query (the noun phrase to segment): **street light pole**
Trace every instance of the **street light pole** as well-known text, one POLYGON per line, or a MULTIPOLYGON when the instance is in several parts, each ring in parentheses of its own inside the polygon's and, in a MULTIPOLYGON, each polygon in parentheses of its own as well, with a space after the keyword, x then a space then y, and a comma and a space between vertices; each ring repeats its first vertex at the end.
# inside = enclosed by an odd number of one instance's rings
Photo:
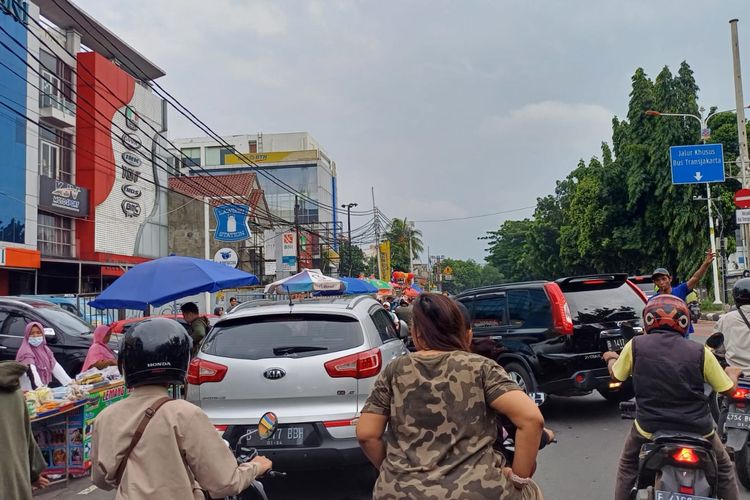
POLYGON ((352 269, 353 265, 352 260, 352 247, 351 224, 351 209, 359 205, 356 203, 350 203, 348 204, 342 204, 341 207, 347 209, 348 238, 348 248, 347 252, 349 260, 349 270, 348 275, 351 276, 352 269))
MULTIPOLYGON (((707 123, 708 119, 716 113, 711 113, 704 118, 702 113, 706 110, 702 107, 698 110, 702 115, 687 114, 683 113, 664 113, 653 110, 647 110, 644 114, 652 116, 690 117, 695 119, 700 123, 701 131, 700 141, 705 144, 706 140, 704 132, 708 130, 707 123)), ((712 215, 711 202, 711 191, 710 184, 706 182, 708 217, 710 241, 710 247, 712 252, 716 257, 716 248, 714 223, 712 215)), ((712 267, 714 294, 714 304, 722 304, 719 291, 719 281, 718 264, 715 257, 712 262, 712 267)))

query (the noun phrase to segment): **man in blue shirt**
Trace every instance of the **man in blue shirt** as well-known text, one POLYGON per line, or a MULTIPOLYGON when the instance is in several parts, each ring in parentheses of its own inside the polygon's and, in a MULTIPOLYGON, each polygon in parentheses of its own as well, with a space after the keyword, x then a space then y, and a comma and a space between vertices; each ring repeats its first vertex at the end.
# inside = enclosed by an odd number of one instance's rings
MULTIPOLYGON (((672 295, 681 299, 687 303, 686 299, 706 273, 714 258, 714 253, 709 249, 706 253, 706 257, 699 268, 690 278, 687 282, 683 282, 674 287, 671 285, 672 278, 668 270, 664 268, 657 268, 652 274, 652 279, 658 290, 651 298, 664 294, 672 295)), ((692 334, 694 330, 692 323, 691 323, 688 330, 688 335, 692 334)))

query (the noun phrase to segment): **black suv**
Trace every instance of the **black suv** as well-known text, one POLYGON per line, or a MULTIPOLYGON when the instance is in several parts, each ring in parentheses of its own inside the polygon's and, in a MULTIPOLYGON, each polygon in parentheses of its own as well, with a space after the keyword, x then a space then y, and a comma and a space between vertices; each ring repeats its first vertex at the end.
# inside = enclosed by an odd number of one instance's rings
POLYGON ((597 389, 609 401, 620 401, 633 398, 632 385, 612 382, 601 356, 604 351, 620 351, 627 340, 642 332, 642 312, 646 299, 641 290, 627 279, 627 274, 605 274, 562 278, 553 282, 539 281, 503 284, 465 291, 455 297, 467 307, 471 313, 474 337, 474 350, 499 362, 514 380, 528 392, 540 392, 559 395, 583 395, 597 389))
MULTIPOLYGON (((14 297, 0 297, 0 360, 14 360, 22 341, 26 324, 33 322, 40 322, 45 329, 51 329, 45 331, 46 341, 57 361, 72 378, 79 373, 93 339, 91 326, 78 317, 52 303, 37 299, 14 297)), ((117 348, 117 342, 110 341, 110 347, 117 348)))

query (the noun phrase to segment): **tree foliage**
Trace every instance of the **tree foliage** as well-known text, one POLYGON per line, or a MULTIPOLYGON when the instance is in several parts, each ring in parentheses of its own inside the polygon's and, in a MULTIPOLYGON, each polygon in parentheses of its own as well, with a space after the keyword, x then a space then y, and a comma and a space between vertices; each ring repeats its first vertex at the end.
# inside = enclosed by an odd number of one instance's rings
POLYGON ((342 240, 339 246, 340 263, 339 266, 339 275, 342 276, 356 277, 362 274, 369 275, 370 273, 369 264, 365 257, 363 250, 358 245, 350 245, 347 240, 342 240))
POLYGON ((489 264, 483 265, 473 260, 444 259, 440 263, 443 270, 447 265, 453 269, 452 280, 444 280, 442 283, 442 289, 452 294, 459 293, 464 290, 476 287, 500 283, 504 280, 502 274, 493 266, 489 264))
POLYGON ((391 242, 391 265, 393 270, 406 271, 410 270, 410 264, 412 259, 418 258, 423 250, 422 235, 421 231, 411 226, 411 224, 406 218, 402 219, 394 218, 384 237, 391 242), (411 260, 409 254, 410 242, 412 251, 411 260))
MULTIPOLYGON (((698 143, 700 135, 700 122, 693 118, 650 116, 644 111, 657 110, 664 113, 709 114, 716 109, 702 110, 698 108, 698 87, 688 63, 683 62, 675 75, 665 66, 652 81, 640 67, 633 73, 627 119, 613 118, 611 145, 603 142, 600 152, 586 161, 580 160, 566 178, 557 182, 555 193, 538 199, 533 219, 507 220, 496 230, 481 238, 488 241, 486 260, 509 280, 552 279, 565 275, 608 272, 647 273, 659 265, 672 269, 679 278, 687 278, 697 267, 709 245, 706 201, 694 201, 695 196, 706 196, 706 185, 672 185, 669 159, 669 146, 698 143)), ((736 175, 737 168, 732 162, 738 154, 736 114, 728 112, 714 115, 707 121, 712 133, 710 142, 724 144, 726 175, 736 175)), ((730 238, 729 248, 734 248, 733 192, 740 187, 738 181, 728 179, 724 184, 712 184, 712 198, 718 199, 717 233, 730 238)))

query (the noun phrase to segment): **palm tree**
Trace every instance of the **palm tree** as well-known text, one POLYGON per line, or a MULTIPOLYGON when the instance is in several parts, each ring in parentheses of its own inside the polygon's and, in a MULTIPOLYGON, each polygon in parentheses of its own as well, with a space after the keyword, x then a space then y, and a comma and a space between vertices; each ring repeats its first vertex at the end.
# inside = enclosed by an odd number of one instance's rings
POLYGON ((392 264, 393 268, 404 271, 408 271, 410 267, 409 250, 411 242, 412 259, 417 258, 423 250, 423 243, 421 239, 422 232, 414 227, 406 218, 402 219, 394 218, 385 236, 391 243, 392 264))

